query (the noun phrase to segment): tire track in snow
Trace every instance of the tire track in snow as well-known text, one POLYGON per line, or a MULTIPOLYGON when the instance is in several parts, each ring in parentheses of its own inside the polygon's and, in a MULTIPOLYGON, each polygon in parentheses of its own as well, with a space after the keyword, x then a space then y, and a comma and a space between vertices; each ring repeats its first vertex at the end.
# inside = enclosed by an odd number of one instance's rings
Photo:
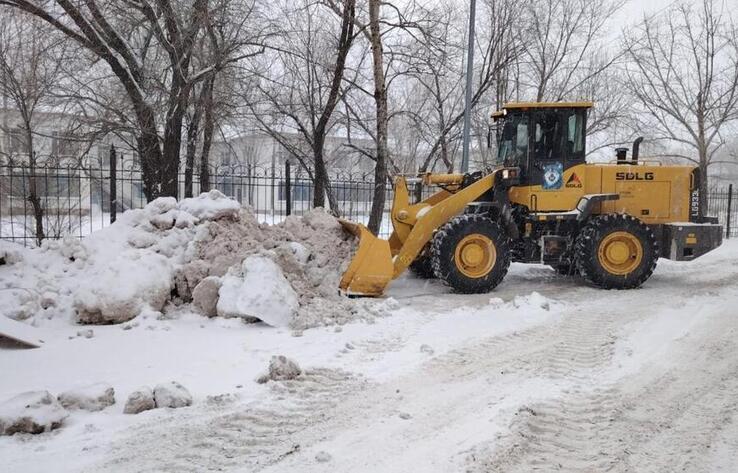
POLYGON ((738 349, 735 339, 734 329, 726 330, 724 325, 717 325, 697 342, 689 340, 683 343, 698 345, 698 357, 693 349, 664 374, 658 375, 658 367, 633 379, 627 378, 609 386, 597 383, 588 386, 579 386, 560 397, 523 406, 516 412, 508 434, 498 438, 494 445, 482 444, 467 457, 469 473, 549 471, 587 472, 596 471, 635 472, 710 471, 705 461, 721 432, 738 413, 738 368, 730 355, 738 349), (695 373, 699 373, 701 379, 695 380, 695 373))
POLYGON ((244 405, 226 396, 223 400, 211 401, 205 409, 170 411, 168 416, 159 415, 153 420, 133 428, 122 442, 115 443, 109 456, 110 460, 89 471, 166 471, 189 472, 218 471, 236 468, 256 471, 298 451, 301 447, 300 432, 331 419, 333 409, 351 393, 366 388, 367 382, 343 370, 319 369, 307 369, 299 379, 288 381, 270 382, 268 386, 271 400, 244 405))

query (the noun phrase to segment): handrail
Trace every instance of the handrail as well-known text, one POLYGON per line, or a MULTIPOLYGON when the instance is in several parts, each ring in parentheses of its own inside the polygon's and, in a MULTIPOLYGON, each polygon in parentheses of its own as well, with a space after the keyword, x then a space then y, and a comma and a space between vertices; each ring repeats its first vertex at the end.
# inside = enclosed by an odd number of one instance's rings
POLYGON ((622 161, 612 160, 605 163, 591 163, 594 164, 621 165, 629 165, 633 166, 646 165, 654 165, 663 166, 663 163, 661 161, 651 160, 644 160, 640 159, 636 162, 628 161, 622 161))

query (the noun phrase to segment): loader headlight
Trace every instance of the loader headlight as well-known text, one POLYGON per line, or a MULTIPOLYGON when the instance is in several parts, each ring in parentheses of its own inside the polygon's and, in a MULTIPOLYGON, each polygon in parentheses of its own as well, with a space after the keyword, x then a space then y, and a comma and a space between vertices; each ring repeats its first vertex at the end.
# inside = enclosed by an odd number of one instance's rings
POLYGON ((517 169, 503 169, 502 172, 502 178, 505 180, 510 179, 514 179, 518 177, 518 173, 517 169))

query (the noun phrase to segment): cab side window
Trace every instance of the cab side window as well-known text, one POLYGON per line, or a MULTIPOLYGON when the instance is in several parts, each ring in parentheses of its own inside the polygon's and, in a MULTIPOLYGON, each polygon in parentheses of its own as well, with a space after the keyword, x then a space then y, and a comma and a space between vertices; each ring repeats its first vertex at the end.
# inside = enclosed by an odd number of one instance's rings
POLYGON ((564 142, 564 154, 569 161, 584 161, 585 158, 584 153, 585 144, 584 143, 585 122, 584 117, 584 112, 579 110, 573 110, 565 112, 564 120, 566 125, 566 138, 564 142))

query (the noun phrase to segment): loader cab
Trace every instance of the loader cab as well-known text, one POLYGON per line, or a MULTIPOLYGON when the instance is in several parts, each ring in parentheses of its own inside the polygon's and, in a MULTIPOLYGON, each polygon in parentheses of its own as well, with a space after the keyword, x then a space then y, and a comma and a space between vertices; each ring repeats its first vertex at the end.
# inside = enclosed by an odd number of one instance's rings
POLYGON ((492 114, 497 137, 497 154, 496 165, 501 166, 513 166, 521 168, 521 186, 540 186, 544 189, 554 190, 563 187, 562 179, 565 171, 574 166, 585 163, 586 145, 586 122, 588 109, 593 105, 589 102, 575 103, 516 103, 506 104, 501 111, 492 114))

